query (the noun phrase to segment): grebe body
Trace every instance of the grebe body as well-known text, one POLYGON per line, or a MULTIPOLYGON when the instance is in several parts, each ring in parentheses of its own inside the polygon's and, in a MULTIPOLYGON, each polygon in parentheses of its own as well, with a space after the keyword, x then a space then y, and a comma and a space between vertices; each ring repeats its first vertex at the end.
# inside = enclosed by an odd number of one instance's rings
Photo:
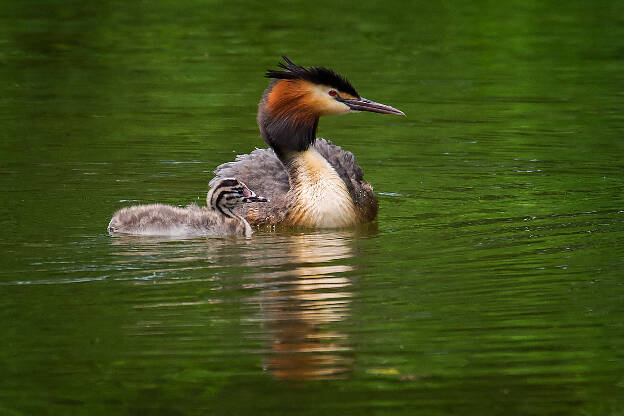
POLYGON ((235 208, 235 212, 244 217, 253 225, 276 225, 324 228, 346 227, 375 220, 378 208, 377 198, 371 185, 364 180, 362 170, 357 163, 353 154, 330 142, 316 137, 319 118, 326 115, 366 111, 387 114, 405 115, 400 110, 362 98, 345 78, 326 68, 304 68, 296 65, 283 56, 285 63, 280 63, 281 70, 269 70, 265 76, 272 79, 259 104, 257 122, 263 139, 269 145, 269 149, 257 149, 249 154, 237 156, 234 161, 223 164, 216 168, 214 182, 223 177, 234 176, 248 183, 251 188, 268 197, 270 202, 266 204, 250 203, 235 208))
POLYGON ((161 204, 140 205, 122 208, 115 213, 108 226, 108 231, 113 234, 125 234, 151 236, 212 236, 217 237, 235 235, 248 237, 252 235, 252 230, 248 222, 241 216, 233 212, 234 208, 240 204, 252 202, 263 202, 267 199, 258 196, 243 183, 233 178, 223 178, 213 184, 207 196, 207 207, 202 207, 192 204, 184 208, 161 204))

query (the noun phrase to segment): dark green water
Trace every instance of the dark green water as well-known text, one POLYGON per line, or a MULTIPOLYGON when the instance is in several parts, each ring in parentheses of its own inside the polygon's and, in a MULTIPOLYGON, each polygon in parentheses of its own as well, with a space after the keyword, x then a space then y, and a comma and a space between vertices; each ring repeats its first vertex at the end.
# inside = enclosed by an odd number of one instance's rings
POLYGON ((6 1, 0 5, 0 324, 0 415, 387 415, 624 415, 624 7, 619 1, 525 2, 422 2, 349 4, 338 2, 163 2, 6 1), (328 65, 348 76, 363 96, 401 108, 408 117, 362 114, 322 119, 319 133, 354 152, 381 199, 377 225, 366 230, 258 233, 250 240, 207 239, 172 241, 108 237, 105 226, 116 208, 133 203, 163 202, 182 205, 204 199, 213 167, 262 145, 255 123, 256 104, 267 82, 261 75, 285 53, 300 65, 328 65))

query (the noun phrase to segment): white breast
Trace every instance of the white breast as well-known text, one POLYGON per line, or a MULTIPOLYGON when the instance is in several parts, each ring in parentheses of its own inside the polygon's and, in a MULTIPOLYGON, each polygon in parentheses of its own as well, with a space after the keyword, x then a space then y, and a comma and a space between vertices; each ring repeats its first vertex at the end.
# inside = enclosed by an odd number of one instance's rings
POLYGON ((334 169, 328 162, 313 146, 306 151, 302 153, 294 163, 296 168, 295 189, 293 190, 296 194, 296 212, 293 217, 294 225, 323 228, 328 228, 348 226, 356 223, 356 213, 353 201, 343 181, 334 169))

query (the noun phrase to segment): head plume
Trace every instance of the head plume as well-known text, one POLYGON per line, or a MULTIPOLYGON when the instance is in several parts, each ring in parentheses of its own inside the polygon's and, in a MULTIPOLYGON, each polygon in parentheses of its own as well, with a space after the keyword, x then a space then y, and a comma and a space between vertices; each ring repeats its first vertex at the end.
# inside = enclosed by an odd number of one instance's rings
POLYGON ((279 79, 300 79, 321 85, 326 85, 349 94, 355 97, 360 97, 356 90, 346 78, 329 69, 322 67, 312 67, 306 68, 296 65, 287 56, 282 56, 284 63, 280 62, 278 65, 283 70, 268 70, 264 76, 268 78, 279 79))

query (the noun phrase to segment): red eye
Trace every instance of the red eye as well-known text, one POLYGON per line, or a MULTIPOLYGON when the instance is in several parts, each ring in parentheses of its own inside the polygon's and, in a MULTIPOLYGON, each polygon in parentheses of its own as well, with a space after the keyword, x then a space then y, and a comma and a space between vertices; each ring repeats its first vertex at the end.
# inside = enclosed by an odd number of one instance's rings
POLYGON ((330 96, 335 97, 337 94, 338 93, 334 90, 330 90, 328 93, 330 96))

